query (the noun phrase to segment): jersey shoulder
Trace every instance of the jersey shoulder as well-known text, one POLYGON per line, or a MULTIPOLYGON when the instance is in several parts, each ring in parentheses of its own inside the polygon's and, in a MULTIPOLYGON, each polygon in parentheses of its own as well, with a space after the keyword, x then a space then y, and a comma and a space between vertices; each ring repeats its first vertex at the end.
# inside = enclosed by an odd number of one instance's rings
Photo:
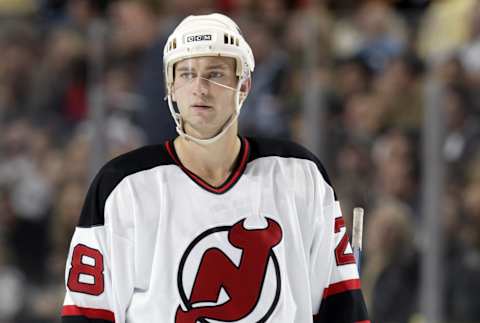
POLYGON ((314 162, 326 182, 331 186, 332 185, 326 170, 320 160, 311 152, 306 148, 299 144, 286 140, 266 138, 247 138, 250 144, 251 148, 249 161, 252 161, 256 159, 267 157, 273 157, 294 158, 308 160, 314 162))
POLYGON ((86 197, 82 210, 78 226, 81 227, 90 227, 104 224, 104 213, 105 203, 108 197, 124 178, 130 175, 159 166, 175 164, 166 150, 164 145, 151 145, 142 147, 119 156, 111 160, 104 165, 97 174, 91 184, 86 197))
POLYGON ((174 164, 174 162, 168 153, 163 144, 157 145, 150 145, 139 148, 118 156, 105 164, 102 168, 99 173, 112 171, 115 172, 122 172, 128 175, 144 170, 164 165, 174 164))

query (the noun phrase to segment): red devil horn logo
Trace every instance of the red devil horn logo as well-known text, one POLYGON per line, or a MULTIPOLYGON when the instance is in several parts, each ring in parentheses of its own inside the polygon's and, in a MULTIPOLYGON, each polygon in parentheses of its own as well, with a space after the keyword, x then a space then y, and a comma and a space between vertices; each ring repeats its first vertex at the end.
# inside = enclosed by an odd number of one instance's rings
POLYGON ((190 304, 205 302, 217 302, 222 286, 229 296, 229 301, 217 306, 194 307, 184 312, 179 305, 176 314, 175 323, 194 323, 201 319, 206 318, 223 321, 236 321, 242 319, 252 312, 259 299, 272 248, 282 240, 282 231, 280 225, 272 219, 267 218, 268 226, 262 229, 245 229, 243 225, 244 219, 232 226, 228 234, 228 240, 234 246, 242 250, 242 255, 238 268, 219 248, 211 248, 204 253, 195 279, 190 298, 190 304))

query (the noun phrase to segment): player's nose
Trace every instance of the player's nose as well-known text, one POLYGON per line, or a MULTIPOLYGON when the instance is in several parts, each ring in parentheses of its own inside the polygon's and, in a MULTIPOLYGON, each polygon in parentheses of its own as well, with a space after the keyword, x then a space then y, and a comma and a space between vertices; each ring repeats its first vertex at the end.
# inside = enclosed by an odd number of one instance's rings
POLYGON ((193 80, 193 91, 195 95, 199 95, 204 96, 208 94, 208 86, 209 80, 199 76, 193 80))

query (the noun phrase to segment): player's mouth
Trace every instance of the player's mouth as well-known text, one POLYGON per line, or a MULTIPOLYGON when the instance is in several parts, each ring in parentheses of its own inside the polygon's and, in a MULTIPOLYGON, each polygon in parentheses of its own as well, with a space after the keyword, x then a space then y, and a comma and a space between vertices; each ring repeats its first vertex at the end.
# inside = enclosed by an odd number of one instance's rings
POLYGON ((191 108, 195 110, 199 110, 201 111, 210 109, 214 108, 212 106, 199 103, 197 104, 193 104, 192 103, 191 108))

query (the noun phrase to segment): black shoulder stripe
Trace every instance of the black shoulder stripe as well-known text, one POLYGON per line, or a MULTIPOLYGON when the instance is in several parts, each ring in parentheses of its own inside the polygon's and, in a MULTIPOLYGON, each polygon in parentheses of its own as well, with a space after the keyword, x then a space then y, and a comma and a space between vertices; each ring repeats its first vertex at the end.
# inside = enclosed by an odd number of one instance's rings
POLYGON ((273 139, 260 138, 247 138, 251 146, 251 151, 249 161, 252 161, 259 158, 266 157, 275 156, 289 158, 296 158, 309 160, 314 162, 326 182, 331 186, 334 191, 336 201, 337 197, 335 191, 326 170, 320 160, 306 148, 298 144, 289 141, 273 139))
POLYGON ((168 153, 163 145, 153 145, 137 149, 116 158, 107 163, 99 172, 94 179, 88 191, 82 210, 78 226, 81 227, 90 227, 104 224, 104 209, 105 203, 108 197, 115 188, 125 177, 141 171, 164 165, 174 164, 168 153))
POLYGON ((318 314, 314 316, 314 323, 342 323, 365 322, 369 322, 366 306, 360 289, 356 289, 336 294, 323 299, 320 309, 318 314))
POLYGON ((101 319, 91 319, 81 316, 63 316, 61 320, 62 323, 115 323, 114 321, 110 321, 101 319))

